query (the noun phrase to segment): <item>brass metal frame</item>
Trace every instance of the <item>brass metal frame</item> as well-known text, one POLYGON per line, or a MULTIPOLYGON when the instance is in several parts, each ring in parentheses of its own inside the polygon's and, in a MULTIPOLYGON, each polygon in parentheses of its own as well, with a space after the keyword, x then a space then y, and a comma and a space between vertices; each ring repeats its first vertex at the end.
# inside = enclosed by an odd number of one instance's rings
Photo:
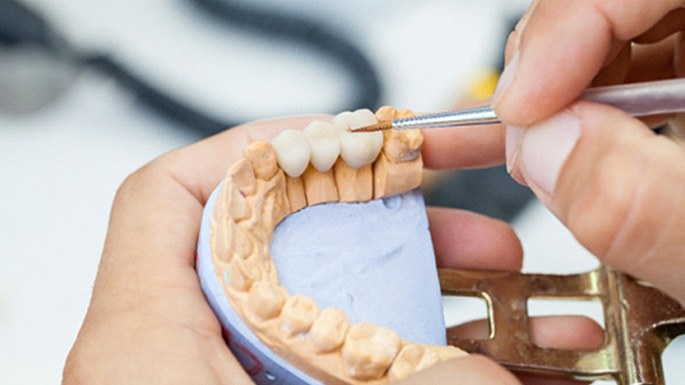
POLYGON ((483 298, 487 303, 491 338, 483 340, 458 338, 455 328, 447 328, 448 343, 470 352, 487 355, 513 370, 553 375, 585 380, 614 379, 618 385, 665 385, 661 360, 661 354, 669 342, 677 336, 685 333, 685 310, 674 300, 654 288, 626 275, 604 266, 584 274, 562 275, 525 274, 510 272, 479 272, 448 269, 440 269, 439 274, 442 290, 445 295, 476 296, 483 298), (562 299, 597 299, 601 301, 604 313, 605 337, 604 345, 597 351, 577 351, 543 348, 532 344, 528 324, 527 302, 530 297, 546 297, 562 299))

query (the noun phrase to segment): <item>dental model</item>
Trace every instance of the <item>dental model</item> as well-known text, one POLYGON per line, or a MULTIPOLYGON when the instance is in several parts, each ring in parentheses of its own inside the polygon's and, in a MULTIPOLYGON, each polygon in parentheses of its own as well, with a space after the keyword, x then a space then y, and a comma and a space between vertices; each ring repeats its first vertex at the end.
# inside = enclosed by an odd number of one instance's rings
MULTIPOLYGON (((209 299, 223 295, 251 332, 283 360, 320 382, 328 384, 384 384, 396 379, 401 379, 443 360, 466 354, 457 348, 412 342, 402 338, 390 328, 367 322, 351 322, 343 310, 335 307, 321 308, 317 301, 306 295, 292 294, 280 283, 276 265, 270 253, 270 246, 276 226, 286 217, 302 209, 327 202, 362 202, 389 197, 415 189, 421 182, 422 164, 420 149, 423 139, 420 130, 350 133, 347 129, 376 123, 376 118, 385 120, 412 116, 411 111, 382 107, 375 115, 367 109, 340 113, 331 122, 315 121, 303 130, 284 130, 270 143, 254 142, 245 149, 244 157, 231 166, 221 187, 216 193, 210 215, 211 227, 204 246, 202 231, 198 252, 211 254, 211 267, 198 267, 200 273, 213 270, 221 285, 212 287, 202 282, 209 299)), ((231 347, 241 361, 257 360, 253 353, 235 344, 231 347)), ((264 377, 274 382, 277 375, 267 372, 264 377)), ((279 383, 290 383, 281 374, 279 383)))

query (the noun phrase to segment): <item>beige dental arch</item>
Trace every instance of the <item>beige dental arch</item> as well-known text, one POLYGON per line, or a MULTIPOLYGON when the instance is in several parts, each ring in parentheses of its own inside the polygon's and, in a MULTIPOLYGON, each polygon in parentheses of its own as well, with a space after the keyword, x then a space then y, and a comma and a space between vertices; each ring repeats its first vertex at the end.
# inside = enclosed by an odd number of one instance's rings
POLYGON ((329 202, 362 202, 406 192, 421 185, 422 165, 420 151, 423 138, 419 130, 395 131, 354 134, 347 132, 348 128, 376 123, 376 119, 390 119, 411 116, 411 111, 383 107, 374 114, 368 110, 341 113, 330 122, 313 122, 302 131, 285 130, 270 143, 254 142, 245 149, 244 157, 231 166, 224 181, 212 213, 210 242, 213 264, 226 295, 234 309, 267 347, 309 375, 327 384, 384 384, 395 379, 401 379, 442 360, 467 354, 454 347, 424 345, 401 339, 395 332, 387 328, 368 323, 351 324, 342 310, 335 308, 320 309, 312 298, 300 295, 291 295, 279 283, 277 272, 268 248, 276 225, 288 215, 308 206, 329 202))

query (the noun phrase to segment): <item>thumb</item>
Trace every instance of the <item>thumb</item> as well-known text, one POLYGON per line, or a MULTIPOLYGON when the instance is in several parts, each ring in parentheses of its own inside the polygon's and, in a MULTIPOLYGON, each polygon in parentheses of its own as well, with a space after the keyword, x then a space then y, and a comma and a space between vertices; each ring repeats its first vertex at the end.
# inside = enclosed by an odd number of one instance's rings
POLYGON ((515 178, 529 185, 541 200, 570 230, 579 241, 605 264, 651 283, 685 304, 685 280, 681 278, 685 267, 685 149, 665 137, 654 134, 645 124, 611 107, 579 101, 567 109, 529 128, 507 128, 508 167, 515 178))

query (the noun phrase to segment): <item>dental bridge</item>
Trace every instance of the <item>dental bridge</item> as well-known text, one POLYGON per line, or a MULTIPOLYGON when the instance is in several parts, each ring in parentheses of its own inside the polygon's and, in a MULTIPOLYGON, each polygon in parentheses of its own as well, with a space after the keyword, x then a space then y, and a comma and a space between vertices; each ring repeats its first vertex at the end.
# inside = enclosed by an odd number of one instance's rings
POLYGON ((351 323, 343 311, 336 308, 320 308, 311 297, 290 294, 279 282, 277 271, 268 249, 276 225, 287 216, 306 207, 327 202, 363 202, 405 192, 420 186, 422 167, 420 149, 423 139, 420 130, 350 133, 351 129, 415 115, 410 111, 383 107, 374 114, 368 110, 340 113, 330 122, 313 122, 303 130, 285 130, 270 143, 254 142, 245 149, 244 156, 230 167, 211 213, 210 251, 215 272, 232 307, 265 345, 292 365, 325 384, 382 384, 404 378, 444 360, 464 355, 468 352, 484 354, 513 370, 585 380, 614 379, 618 385, 665 384, 660 356, 669 341, 685 332, 685 310, 675 301, 655 289, 632 278, 603 266, 588 273, 567 276, 437 269, 441 288, 445 295, 476 296, 487 301, 489 337, 483 340, 458 338, 455 328, 447 328, 447 346, 424 345, 405 340, 388 328, 368 323, 351 323), (604 345, 596 351, 575 351, 544 348, 533 345, 528 327, 527 299, 534 296, 561 299, 598 299, 602 302, 606 327, 604 345))

